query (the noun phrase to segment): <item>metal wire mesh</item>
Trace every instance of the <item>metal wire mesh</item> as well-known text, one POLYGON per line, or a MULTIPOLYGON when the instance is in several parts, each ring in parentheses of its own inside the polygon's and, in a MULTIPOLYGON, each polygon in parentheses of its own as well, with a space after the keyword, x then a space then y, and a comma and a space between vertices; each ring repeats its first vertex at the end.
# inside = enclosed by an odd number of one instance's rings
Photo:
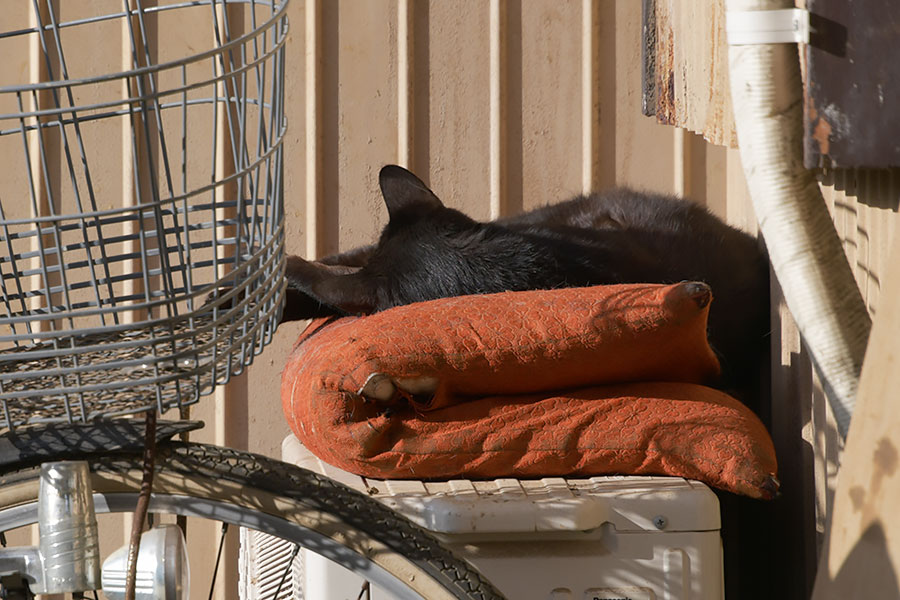
POLYGON ((197 0, 176 2, 124 0, 108 13, 114 2, 37 0, 4 16, 0 55, 21 58, 26 67, 0 69, 0 429, 43 421, 78 420, 190 405, 242 370, 272 337, 282 306, 283 245, 282 142, 285 130, 283 79, 287 29, 286 0, 197 0), (119 52, 90 51, 113 45, 119 52))

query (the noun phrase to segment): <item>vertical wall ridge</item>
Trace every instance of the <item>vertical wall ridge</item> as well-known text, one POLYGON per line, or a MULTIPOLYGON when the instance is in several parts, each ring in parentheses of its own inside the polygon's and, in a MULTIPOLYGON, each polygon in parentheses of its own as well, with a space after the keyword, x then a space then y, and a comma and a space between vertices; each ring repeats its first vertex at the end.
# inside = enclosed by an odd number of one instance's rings
POLYGON ((506 164, 506 125, 507 113, 505 109, 507 90, 505 82, 507 69, 507 50, 506 46, 507 34, 507 8, 505 0, 491 0, 489 25, 490 33, 489 82, 490 90, 490 147, 489 151, 490 173, 490 216, 493 220, 507 213, 506 164))
POLYGON ((587 195, 598 187, 599 160, 599 120, 600 116, 598 52, 599 46, 599 24, 597 0, 583 0, 582 7, 582 173, 582 192, 587 195))
POLYGON ((322 211, 321 150, 320 138, 321 130, 321 103, 320 99, 321 81, 321 0, 306 0, 305 13, 305 52, 305 91, 306 111, 304 121, 305 145, 305 196, 306 254, 309 259, 318 257, 322 249, 323 241, 319 231, 322 211))
POLYGON ((414 106, 413 71, 415 62, 414 49, 414 24, 413 15, 414 5, 411 0, 397 0, 397 143, 397 163, 411 170, 415 170, 416 166, 413 162, 414 150, 414 106))
MULTIPOLYGON (((44 136, 44 128, 38 127, 26 136, 28 145, 31 194, 31 212, 34 217, 46 216, 50 214, 50 200, 48 192, 49 183, 46 170, 49 166, 46 161, 45 140, 54 141, 52 136, 44 136)), ((46 81, 48 77, 46 62, 43 55, 40 36, 32 36, 29 41, 29 81, 34 82, 46 81)), ((47 256, 43 250, 46 243, 52 245, 52 241, 42 234, 31 239, 31 251, 39 254, 31 261, 33 269, 42 270, 42 262, 47 256)), ((50 92, 43 90, 31 93, 31 110, 37 110, 49 104, 50 92)), ((29 12, 30 26, 37 27, 48 20, 47 4, 41 4, 38 13, 33 10, 29 12)), ((42 296, 33 297, 28 308, 36 310, 47 306, 47 299, 42 296)), ((33 329, 37 331, 51 331, 51 322, 42 320, 34 322, 33 329)), ((44 287, 41 273, 33 276, 29 286, 33 289, 38 290, 44 287)), ((43 117, 35 117, 35 126, 42 123, 43 117)))

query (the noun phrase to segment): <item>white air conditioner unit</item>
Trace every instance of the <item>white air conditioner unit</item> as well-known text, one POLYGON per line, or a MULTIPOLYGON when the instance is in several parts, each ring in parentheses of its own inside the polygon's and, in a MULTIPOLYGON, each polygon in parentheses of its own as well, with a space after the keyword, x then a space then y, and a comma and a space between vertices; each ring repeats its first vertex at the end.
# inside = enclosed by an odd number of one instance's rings
MULTIPOLYGON (((722 600, 724 594, 719 504, 713 492, 702 483, 675 477, 595 477, 583 479, 546 478, 539 480, 500 479, 491 481, 456 480, 447 482, 379 481, 358 477, 324 464, 305 449, 293 435, 283 441, 283 460, 326 475, 362 491, 378 490, 372 496, 434 533, 445 545, 472 563, 509 599, 600 600, 623 597, 632 600, 722 600)), ((278 599, 326 600, 359 597, 365 580, 339 565, 303 548, 296 559, 290 587, 286 583, 278 599)), ((280 542, 277 559, 254 549, 267 535, 242 536, 251 547, 242 552, 242 581, 270 581, 283 573, 293 546, 280 542)), ((242 600, 272 598, 273 586, 265 596, 260 587, 242 587, 242 600)), ((389 600, 388 593, 373 587, 371 599, 389 600)))
POLYGON ((294 543, 257 531, 241 527, 240 534, 239 577, 239 596, 243 599, 290 600, 304 598, 302 585, 302 557, 294 551, 294 543))

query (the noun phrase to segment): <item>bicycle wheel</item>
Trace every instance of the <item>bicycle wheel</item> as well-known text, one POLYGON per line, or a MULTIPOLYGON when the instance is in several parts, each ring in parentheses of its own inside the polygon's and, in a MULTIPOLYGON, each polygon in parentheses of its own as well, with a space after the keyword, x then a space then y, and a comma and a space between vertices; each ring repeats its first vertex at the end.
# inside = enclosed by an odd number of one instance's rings
MULTIPOLYGON (((253 454, 216 446, 174 442, 159 446, 150 511, 210 519, 262 531, 303 546, 337 562, 400 598, 455 599, 495 599, 504 597, 470 565, 448 552, 428 533, 376 501, 327 478, 298 467, 253 454)), ((96 512, 129 512, 134 509, 141 480, 141 456, 136 452, 118 454, 81 456, 90 463, 96 512)), ((0 474, 0 533, 37 522, 37 501, 40 467, 34 466, 0 474)))

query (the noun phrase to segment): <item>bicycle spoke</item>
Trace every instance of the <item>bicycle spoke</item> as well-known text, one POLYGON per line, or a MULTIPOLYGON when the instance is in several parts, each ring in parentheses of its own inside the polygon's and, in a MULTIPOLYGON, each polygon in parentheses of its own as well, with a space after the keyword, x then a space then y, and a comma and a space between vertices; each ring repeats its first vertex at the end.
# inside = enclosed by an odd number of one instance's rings
POLYGON ((277 600, 281 590, 291 570, 294 561, 299 552, 300 548, 299 544, 294 544, 291 556, 288 560, 284 571, 277 587, 271 598, 273 600, 277 600))
POLYGON ((223 522, 222 527, 218 550, 210 587, 209 600, 213 600, 214 589, 221 557, 228 528, 228 524, 223 522))
POLYGON ((371 600, 370 581, 364 581, 361 587, 360 592, 356 600, 363 600, 364 595, 366 600, 371 600))

